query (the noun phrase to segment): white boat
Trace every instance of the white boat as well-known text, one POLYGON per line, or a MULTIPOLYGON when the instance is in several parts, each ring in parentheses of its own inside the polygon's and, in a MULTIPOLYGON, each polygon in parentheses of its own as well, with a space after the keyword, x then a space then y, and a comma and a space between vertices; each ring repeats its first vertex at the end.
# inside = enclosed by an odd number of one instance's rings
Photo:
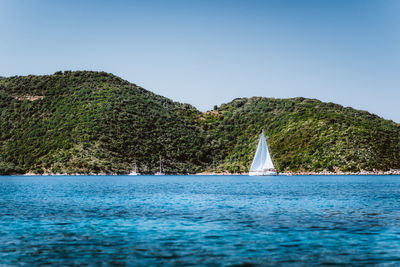
POLYGON ((132 176, 139 175, 140 175, 137 171, 137 166, 135 161, 135 170, 129 173, 128 175, 132 176))
POLYGON ((160 168, 159 172, 157 172, 153 175, 164 175, 166 174, 162 172, 162 159, 160 154, 160 167, 158 168, 160 168))
POLYGON ((252 164, 250 168, 249 176, 274 176, 278 174, 273 164, 268 148, 264 133, 264 130, 262 130, 255 155, 252 164))

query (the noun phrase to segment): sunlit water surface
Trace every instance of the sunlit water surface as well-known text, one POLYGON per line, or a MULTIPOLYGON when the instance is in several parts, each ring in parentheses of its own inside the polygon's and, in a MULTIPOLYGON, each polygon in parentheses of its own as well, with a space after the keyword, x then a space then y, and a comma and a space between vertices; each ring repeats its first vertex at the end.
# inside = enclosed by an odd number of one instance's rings
POLYGON ((360 265, 377 264, 400 265, 400 176, 294 176, 264 177, 230 176, 90 176, 23 177, 0 177, 0 265, 44 264, 63 265, 206 265, 308 265, 331 264, 360 265))

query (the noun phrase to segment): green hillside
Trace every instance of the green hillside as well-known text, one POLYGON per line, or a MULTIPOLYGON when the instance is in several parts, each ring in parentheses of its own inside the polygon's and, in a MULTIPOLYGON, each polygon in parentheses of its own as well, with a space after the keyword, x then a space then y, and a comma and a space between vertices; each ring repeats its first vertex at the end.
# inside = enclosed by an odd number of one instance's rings
POLYGON ((52 75, 0 78, 0 173, 6 174, 31 172, 38 173, 126 173, 132 170, 136 162, 141 173, 157 172, 158 160, 161 154, 166 173, 189 173, 205 171, 247 172, 253 156, 261 129, 265 129, 275 165, 281 171, 309 171, 336 170, 351 171, 379 169, 384 170, 400 168, 400 125, 365 112, 315 100, 300 98, 291 99, 245 98, 235 100, 212 111, 201 113, 190 105, 178 103, 153 93, 113 75, 102 72, 66 71, 52 75))
POLYGON ((264 127, 273 159, 277 168, 281 171, 344 171, 351 172, 363 170, 387 170, 400 168, 400 125, 364 111, 347 108, 331 103, 325 103, 318 100, 301 98, 287 99, 277 99, 255 97, 238 99, 223 105, 214 111, 206 113, 204 124, 207 128, 213 140, 218 140, 219 144, 215 156, 221 163, 221 169, 226 169, 238 172, 247 172, 257 145, 255 140, 264 127))
POLYGON ((204 141, 202 131, 197 122, 200 112, 190 105, 177 103, 153 93, 110 74, 94 72, 78 72, 55 73, 55 75, 41 76, 13 77, 0 81, 1 129, 0 150, 2 164, 11 169, 24 172, 86 173, 93 172, 122 173, 132 171, 135 161, 142 172, 153 172, 158 165, 160 155, 164 158, 163 162, 166 172, 196 172, 208 159, 202 147, 204 141), (35 101, 22 100, 30 96, 41 97, 35 101))

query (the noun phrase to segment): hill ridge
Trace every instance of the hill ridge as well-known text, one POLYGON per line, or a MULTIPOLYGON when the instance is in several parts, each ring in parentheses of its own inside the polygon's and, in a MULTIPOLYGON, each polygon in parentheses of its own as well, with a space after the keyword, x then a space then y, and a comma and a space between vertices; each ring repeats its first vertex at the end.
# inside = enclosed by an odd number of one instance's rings
POLYGON ((128 173, 136 162, 142 173, 154 173, 157 169, 159 156, 163 156, 166 173, 192 173, 205 171, 228 172, 247 172, 254 153, 258 135, 262 128, 266 128, 266 133, 275 165, 281 171, 347 171, 351 172, 400 169, 400 125, 390 120, 386 120, 368 112, 314 99, 300 97, 284 99, 259 97, 237 98, 203 113, 191 105, 173 101, 106 72, 84 71, 59 71, 52 75, 14 76, 0 79, 0 173, 128 173))

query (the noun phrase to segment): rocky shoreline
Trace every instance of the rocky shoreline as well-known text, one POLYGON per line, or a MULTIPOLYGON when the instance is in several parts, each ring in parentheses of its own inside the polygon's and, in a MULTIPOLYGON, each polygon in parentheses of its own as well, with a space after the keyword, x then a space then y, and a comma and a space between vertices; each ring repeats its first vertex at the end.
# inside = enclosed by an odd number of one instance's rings
MULTIPOLYGON (((400 175, 400 169, 395 169, 397 170, 381 171, 370 171, 348 172, 343 172, 339 171, 333 172, 326 171, 318 172, 293 172, 287 171, 289 172, 282 172, 278 175, 294 176, 294 175, 298 176, 313 175, 400 175)), ((202 172, 203 173, 198 173, 194 175, 248 175, 248 173, 228 173, 224 172, 224 173, 202 172)))
MULTIPOLYGON (((279 173, 279 175, 288 176, 295 176, 324 175, 328 176, 329 175, 400 175, 400 169, 395 169, 387 171, 370 171, 348 172, 340 172, 342 171, 331 172, 327 171, 317 172, 286 172, 279 173)), ((89 174, 75 173, 70 174, 64 173, 49 173, 41 174, 29 173, 24 174, 15 174, 13 175, 32 176, 83 176, 87 175, 92 176, 104 176, 111 175, 109 176, 118 175, 129 175, 127 174, 105 173, 87 173, 89 174)), ((203 173, 189 174, 172 174, 175 175, 197 175, 201 176, 214 175, 248 175, 248 173, 233 173, 223 172, 219 173, 209 172, 201 172, 203 173)), ((151 174, 141 174, 144 175, 153 175, 151 174)))
POLYGON ((369 171, 349 172, 340 172, 342 171, 332 172, 327 171, 319 172, 286 172, 281 174, 292 175, 400 175, 400 170, 390 170, 388 171, 369 171))

